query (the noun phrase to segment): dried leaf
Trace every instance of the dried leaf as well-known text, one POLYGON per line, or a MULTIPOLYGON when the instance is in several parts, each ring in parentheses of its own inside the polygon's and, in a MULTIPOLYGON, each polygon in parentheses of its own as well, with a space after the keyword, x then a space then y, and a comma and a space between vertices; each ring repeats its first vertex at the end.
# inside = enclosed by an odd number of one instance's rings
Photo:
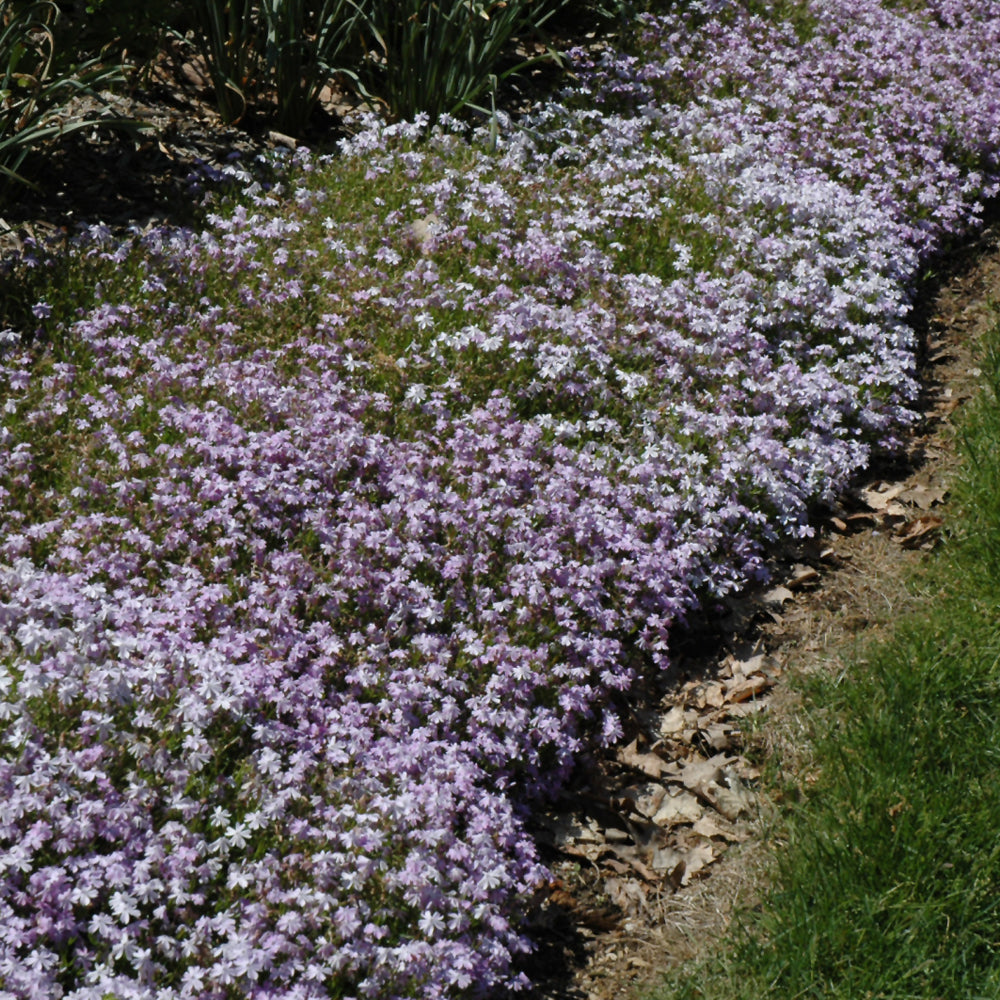
MULTIPOLYGON (((708 755, 720 753, 733 748, 735 744, 732 727, 721 722, 712 722, 687 734, 687 742, 704 754, 708 755)), ((725 717, 729 715, 727 710, 725 717)))
POLYGON ((685 864, 685 856, 673 846, 666 845, 656 849, 653 853, 651 865, 656 872, 662 873, 673 872, 685 864))
POLYGON ((794 600, 794 593, 786 587, 782 586, 778 586, 769 590, 762 596, 765 603, 774 604, 782 604, 788 601, 794 600))
POLYGON ((943 503, 948 494, 947 488, 939 487, 932 487, 922 484, 917 484, 900 495, 900 500, 918 507, 922 510, 927 510, 936 505, 943 503))
POLYGON ((268 131, 268 139, 273 143, 293 150, 298 147, 298 140, 292 136, 276 131, 268 131))
POLYGON ((718 781, 707 791, 712 798, 718 811, 727 819, 734 820, 744 812, 749 811, 754 801, 753 793, 743 784, 734 770, 725 768, 720 774, 718 781))
POLYGON ((610 843, 614 842, 623 843, 631 842, 632 838, 630 834, 624 830, 616 827, 607 827, 604 832, 605 840, 610 843))
POLYGON ((888 505, 907 489, 907 485, 903 483, 890 484, 882 483, 883 489, 868 488, 860 490, 859 495, 869 508, 876 511, 884 511, 888 505))
POLYGON ((643 785, 635 786, 624 789, 619 800, 614 804, 629 805, 640 815, 648 818, 653 816, 659 809, 662 802, 667 793, 666 787, 660 785, 648 783, 643 785))
POLYGON ((767 702, 763 701, 749 701, 740 703, 734 703, 729 706, 727 713, 730 718, 740 718, 750 716, 767 710, 767 702))
POLYGON ((757 675, 744 681, 727 692, 728 701, 737 704, 758 697, 771 687, 773 683, 769 678, 762 675, 757 675))
POLYGON ((802 564, 797 564, 793 569, 791 578, 787 581, 787 586, 793 590, 801 588, 818 582, 820 578, 820 574, 815 568, 802 564))
POLYGON ((699 702, 702 707, 706 706, 710 706, 714 708, 721 708, 726 702, 726 696, 723 684, 718 682, 713 681, 704 686, 699 702))
POLYGON ((558 814, 541 817, 541 823, 548 830, 552 843, 557 849, 566 850, 569 846, 584 843, 598 844, 603 842, 604 838, 597 822, 591 819, 583 820, 562 814, 558 814))
POLYGON ((696 822, 705 812, 698 798, 689 792, 678 790, 673 793, 664 796, 658 809, 651 818, 653 823, 661 827, 667 827, 682 823, 696 822))
POLYGON ((716 781, 723 766, 733 763, 733 758, 722 753, 707 760, 690 762, 685 764, 678 774, 678 778, 689 790, 703 794, 705 789, 716 781))
POLYGON ((432 212, 422 219, 418 219, 412 222, 409 227, 410 235, 422 250, 440 226, 440 220, 438 216, 432 212))
POLYGON ((626 914, 634 914, 644 912, 647 906, 647 894, 641 883, 635 880, 615 877, 609 877, 604 880, 604 890, 611 902, 626 914))
POLYGON ((689 715, 693 715, 696 713, 689 713, 681 705, 676 705, 671 708, 669 712, 660 719, 659 730, 660 734, 664 736, 674 735, 681 732, 689 726, 689 715))
POLYGON ((944 522, 941 517, 934 515, 923 515, 908 522, 897 530, 894 537, 907 549, 918 548, 932 540, 944 522))
POLYGON ((761 653, 744 660, 732 658, 727 662, 733 677, 739 676, 748 677, 761 672, 765 669, 768 664, 770 658, 765 654, 761 653))
POLYGON ((686 862, 682 859, 676 866, 669 871, 668 880, 675 891, 681 887, 686 871, 686 862))
POLYGON ((598 908, 584 904, 579 901, 559 883, 555 883, 550 890, 548 900, 550 904, 571 915, 578 923, 597 931, 610 931, 615 929, 620 922, 618 914, 606 907, 598 908))
POLYGON ((644 879, 650 882, 658 882, 658 877, 655 871, 647 865, 641 856, 638 848, 631 846, 613 846, 609 845, 610 849, 619 860, 627 865, 644 879))
POLYGON ((851 526, 863 522, 870 524, 876 523, 877 518, 873 513, 867 512, 858 512, 848 516, 846 520, 851 526))
POLYGON ((617 755, 619 762, 627 766, 632 767, 657 780, 664 772, 667 764, 656 754, 638 751, 638 740, 636 739, 625 747, 620 749, 617 755))
POLYGON ((669 873, 671 881, 675 887, 687 885, 694 876, 717 859, 717 853, 712 843, 706 841, 687 850, 681 851, 669 846, 658 849, 653 855, 652 866, 655 871, 669 873))
POLYGON ((748 834, 742 831, 722 827, 713 816, 706 814, 693 825, 691 829, 695 833, 707 838, 722 838, 729 841, 740 842, 748 839, 748 834))
POLYGON ((686 865, 685 877, 682 883, 686 885, 688 881, 717 859, 718 854, 713 844, 706 841, 688 851, 685 859, 686 865))
POLYGON ((580 857, 592 863, 598 862, 607 851, 616 849, 613 846, 605 843, 593 843, 569 842, 562 845, 561 850, 565 853, 575 857, 580 857))

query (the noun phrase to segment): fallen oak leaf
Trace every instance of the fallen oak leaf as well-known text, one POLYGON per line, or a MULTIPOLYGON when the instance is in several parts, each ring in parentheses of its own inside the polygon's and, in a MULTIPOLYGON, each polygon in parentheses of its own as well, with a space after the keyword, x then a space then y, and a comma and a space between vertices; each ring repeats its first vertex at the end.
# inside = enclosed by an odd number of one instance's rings
POLYGON ((795 590, 818 582, 820 578, 820 574, 815 568, 802 564, 797 564, 793 569, 791 578, 787 581, 787 586, 794 591, 795 590))
POLYGON ((710 789, 710 793, 714 799, 716 808, 720 814, 730 821, 735 820, 743 813, 749 811, 754 801, 753 793, 746 787, 735 772, 728 768, 723 770, 714 786, 710 789))
POLYGON ((935 515, 923 515, 900 526, 893 535, 894 539, 907 549, 917 548, 932 540, 944 523, 943 518, 935 515))
POLYGON ((684 880, 687 870, 686 861, 682 859, 674 868, 670 870, 667 877, 675 892, 684 884, 684 880))
POLYGON ((637 847, 626 845, 608 845, 609 849, 619 861, 627 865, 642 878, 651 883, 659 882, 659 875, 644 862, 637 847))
POLYGON ((707 838, 719 838, 735 842, 743 842, 749 838, 749 834, 743 831, 721 827, 713 816, 705 815, 692 825, 692 832, 707 838))
MULTIPOLYGON (((724 722, 707 720, 697 729, 687 731, 683 734, 688 745, 693 747, 707 757, 733 749, 737 741, 738 731, 724 722)), ((728 711, 719 713, 724 719, 728 717, 728 711)))
POLYGON ((766 672, 773 661, 771 657, 764 653, 760 653, 744 660, 731 659, 728 663, 731 674, 734 678, 739 675, 746 678, 762 672, 766 672))
POLYGON ((710 797, 706 796, 705 789, 716 781, 721 771, 723 766, 733 763, 736 759, 724 754, 719 754, 706 760, 688 762, 678 769, 677 774, 668 774, 667 777, 679 781, 688 789, 701 797, 714 808, 714 803, 710 797))
POLYGON ((654 779, 659 779, 667 768, 666 762, 656 754, 638 751, 638 739, 634 739, 630 744, 618 750, 617 757, 620 763, 635 769, 654 779))
POLYGON ((729 820, 734 820, 742 813, 749 810, 754 800, 753 794, 742 782, 736 769, 741 759, 721 754, 708 760, 689 763, 682 768, 676 777, 684 786, 706 804, 729 820))
POLYGON ((763 675, 757 675, 747 679, 742 683, 727 691, 727 701, 734 704, 738 704, 757 697, 772 687, 774 682, 769 678, 763 675))
POLYGON ((715 681, 705 685, 698 700, 699 707, 721 708, 727 701, 723 684, 715 681))
POLYGON ((886 488, 882 490, 871 488, 861 489, 858 494, 863 501, 872 511, 884 511, 888 505, 907 489, 907 483, 883 484, 886 488))
POLYGON ((730 718, 741 718, 746 717, 766 711, 768 706, 766 701, 756 701, 750 700, 738 703, 731 703, 727 708, 727 716, 730 718))
POLYGON ((876 514, 872 512, 858 512, 848 516, 846 519, 848 523, 852 525, 856 523, 865 522, 869 524, 875 524, 877 520, 876 514))
POLYGON ((565 889, 561 883, 557 881, 550 885, 547 903, 572 916, 576 921, 596 931, 609 931, 614 929, 620 924, 620 917, 609 908, 597 908, 583 904, 577 900, 573 894, 565 889))
POLYGON ((763 596, 764 603, 780 605, 788 601, 794 600, 794 594, 791 590, 784 586, 777 586, 767 591, 763 596))
POLYGON ((562 852, 573 857, 578 857, 595 864, 608 852, 613 852, 617 849, 613 844, 607 843, 594 844, 588 843, 565 843, 559 847, 562 852))
POLYGON ((614 858, 608 857, 601 862, 604 866, 610 869, 620 876, 624 876, 629 875, 632 871, 632 867, 614 858))
POLYGON ((718 855, 711 841, 705 841, 684 851, 669 846, 661 848, 654 852, 652 866, 654 871, 668 873, 668 878, 675 889, 688 884, 691 878, 716 860, 718 855))
POLYGON ((661 785, 648 783, 644 785, 628 787, 621 791, 618 797, 612 800, 612 805, 618 808, 625 807, 631 807, 635 812, 644 817, 649 818, 657 813, 664 798, 667 794, 667 789, 661 785))
POLYGON ((667 714, 661 717, 659 727, 660 736, 669 736, 680 733, 697 723, 697 714, 694 710, 686 709, 680 705, 674 705, 667 714))
POLYGON ((704 809, 696 796, 689 792, 677 789, 675 792, 665 795, 658 810, 651 817, 652 822, 660 827, 667 827, 679 824, 695 822, 704 815, 704 809))
POLYGON ((927 510, 936 505, 943 503, 949 492, 947 488, 941 487, 930 487, 923 484, 917 484, 899 496, 899 500, 916 506, 923 510, 927 510))
MULTIPOLYGON (((648 904, 646 891, 641 884, 633 879, 628 879, 616 877, 609 877, 604 880, 604 891, 613 904, 626 914, 634 914, 641 913, 646 910, 648 904)), ((625 874, 628 870, 626 866, 626 871, 618 874, 625 874)))

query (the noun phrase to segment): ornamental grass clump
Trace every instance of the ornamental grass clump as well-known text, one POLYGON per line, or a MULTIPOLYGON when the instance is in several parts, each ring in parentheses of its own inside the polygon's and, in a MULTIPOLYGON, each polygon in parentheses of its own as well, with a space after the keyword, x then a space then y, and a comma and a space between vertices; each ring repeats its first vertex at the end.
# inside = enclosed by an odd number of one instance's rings
POLYGON ((319 5, 297 0, 198 0, 192 6, 197 38, 214 86, 217 105, 225 122, 239 122, 250 113, 268 113, 279 127, 299 134, 318 103, 320 92, 336 78, 366 102, 378 103, 392 119, 408 119, 425 112, 435 121, 441 114, 454 114, 495 91, 499 81, 542 59, 555 57, 547 48, 532 56, 512 50, 516 35, 537 35, 550 18, 573 0, 437 0, 325 0, 319 5))
POLYGON ((366 47, 378 54, 358 66, 366 90, 381 99, 394 117, 408 119, 425 112, 435 121, 441 114, 455 114, 496 88, 498 80, 517 72, 538 59, 526 55, 511 59, 509 49, 512 39, 522 33, 536 34, 560 9, 572 5, 573 0, 418 0, 364 0, 359 4, 366 47))
POLYGON ((197 0, 191 7, 201 52, 206 61, 215 92, 217 108, 225 122, 240 122, 250 111, 259 110, 266 99, 272 101, 272 118, 278 127, 297 134, 304 128, 319 101, 321 91, 336 74, 353 74, 352 63, 362 55, 357 28, 361 11, 354 0, 324 0, 319 5, 293 0, 197 0))
POLYGON ((54 63, 56 52, 53 27, 59 14, 57 5, 47 0, 24 4, 3 0, 0 4, 0 126, 0 192, 12 181, 18 184, 31 183, 21 170, 29 154, 56 138, 96 126, 132 129, 139 124, 113 116, 74 115, 70 106, 73 99, 84 94, 94 96, 96 87, 108 85, 122 76, 119 67, 104 65, 97 57, 68 68, 57 68, 54 63))
POLYGON ((922 257, 977 218, 976 198, 996 191, 998 45, 972 71, 956 54, 1000 32, 993 6, 953 0, 935 17, 837 0, 809 36, 722 2, 700 23, 675 16, 647 19, 636 53, 579 66, 579 85, 515 127, 503 116, 479 132, 446 116, 390 125, 374 116, 335 158, 299 151, 279 168, 276 183, 215 206, 202 232, 158 230, 117 245, 96 233, 66 263, 68 278, 45 289, 21 338, 9 332, 0 355, 0 617, 2 629, 0 796, 0 989, 9 997, 456 997, 522 988, 523 914, 545 874, 528 829, 531 808, 556 794, 582 751, 622 736, 621 709, 635 679, 670 666, 670 636, 688 614, 765 575, 764 555, 774 539, 809 535, 809 507, 840 490, 876 449, 894 448, 913 419, 916 339, 906 317, 922 257), (899 36, 923 44, 926 60, 902 66, 906 88, 883 66, 869 77, 861 54, 899 36), (916 148, 939 151, 915 189, 891 165, 916 148), (838 143, 860 141, 868 172, 843 173, 838 143), (847 95, 827 82, 833 72, 867 81, 847 95), (954 110, 947 133, 936 103, 946 97, 954 110))

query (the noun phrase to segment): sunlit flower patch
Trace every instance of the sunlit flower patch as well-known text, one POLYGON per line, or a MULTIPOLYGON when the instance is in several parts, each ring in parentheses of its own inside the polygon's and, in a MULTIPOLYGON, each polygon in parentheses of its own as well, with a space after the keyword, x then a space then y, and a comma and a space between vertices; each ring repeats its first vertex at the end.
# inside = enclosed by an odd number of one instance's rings
POLYGON ((912 420, 916 339, 906 320, 921 261, 973 224, 997 185, 1000 144, 1000 17, 991 3, 954 0, 891 10, 838 0, 784 22, 724 1, 645 21, 630 53, 578 54, 578 85, 527 118, 475 132, 455 123, 369 124, 336 158, 296 154, 270 189, 252 182, 199 233, 157 231, 119 246, 96 234, 76 251, 80 278, 39 301, 24 347, 9 334, 2 345, 0 457, 0 717, 0 997, 454 997, 522 988, 520 913, 545 874, 524 824, 532 805, 558 791, 582 749, 620 736, 616 704, 640 674, 668 668, 670 633, 692 611, 762 576, 769 543, 809 533, 809 506, 836 493, 876 450, 895 447, 912 420))

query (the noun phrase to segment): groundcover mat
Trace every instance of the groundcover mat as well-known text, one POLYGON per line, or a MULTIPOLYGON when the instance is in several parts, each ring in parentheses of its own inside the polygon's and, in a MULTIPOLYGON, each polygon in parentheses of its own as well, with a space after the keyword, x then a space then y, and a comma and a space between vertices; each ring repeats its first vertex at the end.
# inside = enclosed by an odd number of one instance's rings
POLYGON ((35 329, 5 334, 0 361, 0 719, 0 998, 271 998, 500 996, 523 987, 521 913, 545 876, 524 819, 563 783, 580 751, 621 735, 615 704, 638 676, 669 667, 669 634, 688 615, 764 574, 763 554, 777 538, 807 535, 809 506, 835 494, 877 449, 895 448, 913 419, 916 339, 906 319, 922 261, 976 222, 1000 175, 1000 11, 992 0, 892 4, 827 0, 811 7, 711 1, 640 20, 629 52, 576 51, 573 87, 516 123, 500 115, 478 131, 451 120, 389 125, 375 118, 333 158, 297 151, 266 184, 233 167, 242 195, 217 202, 204 232, 158 230, 119 244, 95 228, 73 253, 86 278, 34 304, 35 329))

